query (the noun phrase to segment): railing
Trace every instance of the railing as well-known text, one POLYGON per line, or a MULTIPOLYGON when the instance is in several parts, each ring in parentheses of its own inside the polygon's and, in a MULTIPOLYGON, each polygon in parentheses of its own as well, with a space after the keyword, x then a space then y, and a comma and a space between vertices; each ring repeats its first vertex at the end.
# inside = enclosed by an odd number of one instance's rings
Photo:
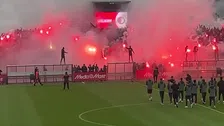
POLYGON ((135 63, 128 63, 124 62, 126 63, 108 63, 107 70, 106 72, 79 72, 77 73, 73 72, 73 66, 72 64, 60 65, 14 65, 8 65, 6 68, 7 76, 3 78, 6 78, 6 83, 11 84, 28 83, 32 83, 34 79, 34 69, 37 67, 39 70, 40 77, 41 81, 45 83, 45 82, 49 83, 50 82, 62 82, 63 80, 63 76, 67 71, 70 76, 70 80, 73 81, 77 82, 84 81, 96 81, 117 80, 131 80, 136 77, 135 76, 135 63))
POLYGON ((134 78, 135 76, 134 63, 122 62, 124 63, 108 63, 107 66, 108 67, 107 72, 107 79, 110 80, 130 80, 134 78))
MULTIPOLYGON (((22 66, 16 65, 8 65, 6 68, 8 80, 9 85, 11 83, 31 83, 32 79, 32 75, 34 75, 34 69, 37 67, 39 70, 41 81, 46 82, 59 82, 63 81, 62 75, 63 76, 65 72, 69 72, 68 73, 71 77, 73 73, 72 72, 73 65, 71 64, 68 64, 64 65, 20 65, 22 66)), ((73 78, 70 79, 73 80, 73 78)))
POLYGON ((216 75, 217 69, 219 69, 223 70, 224 68, 224 60, 217 60, 219 61, 213 60, 207 60, 203 61, 185 61, 183 64, 183 72, 186 73, 195 74, 192 76, 197 76, 197 77, 205 75, 203 76, 210 76, 208 77, 214 76, 216 75))

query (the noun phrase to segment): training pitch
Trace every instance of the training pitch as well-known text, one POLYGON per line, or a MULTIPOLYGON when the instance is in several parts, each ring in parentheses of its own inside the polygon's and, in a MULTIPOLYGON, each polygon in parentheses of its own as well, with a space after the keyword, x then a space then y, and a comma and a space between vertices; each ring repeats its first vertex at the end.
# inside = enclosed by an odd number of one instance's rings
POLYGON ((74 83, 70 85, 71 90, 62 90, 62 84, 45 84, 44 86, 20 85, 8 85, 0 86, 0 126, 98 126, 151 126, 155 125, 160 126, 224 126, 224 104, 217 104, 215 109, 200 104, 201 102, 199 97, 199 103, 191 109, 192 108, 184 109, 185 103, 180 103, 179 109, 173 106, 175 105, 170 105, 168 99, 168 94, 165 95, 165 106, 160 105, 159 93, 155 88, 153 91, 153 101, 148 101, 148 97, 146 93, 145 83, 137 82, 89 82, 84 84, 80 83, 74 83))

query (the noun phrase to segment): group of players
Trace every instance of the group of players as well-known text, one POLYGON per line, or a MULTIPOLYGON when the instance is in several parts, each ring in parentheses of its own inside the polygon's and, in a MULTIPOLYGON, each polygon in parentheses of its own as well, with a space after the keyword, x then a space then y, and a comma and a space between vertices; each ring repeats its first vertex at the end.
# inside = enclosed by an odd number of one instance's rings
MULTIPOLYGON (((215 78, 211 78, 211 80, 207 82, 201 76, 199 81, 193 80, 192 80, 190 75, 188 74, 185 82, 182 77, 179 82, 176 81, 173 76, 169 79, 167 84, 164 83, 166 82, 162 79, 156 84, 158 84, 158 88, 161 100, 161 105, 164 105, 164 96, 165 90, 167 87, 170 103, 170 104, 174 103, 174 104, 178 109, 178 102, 183 102, 184 100, 184 93, 185 95, 185 102, 186 100, 185 108, 192 107, 197 104, 198 92, 200 92, 201 96, 202 100, 201 98, 203 104, 206 104, 206 96, 208 91, 209 97, 209 104, 211 108, 213 102, 213 107, 216 108, 215 104, 216 106, 217 93, 219 93, 218 96, 218 103, 220 103, 221 95, 223 99, 223 105, 224 103, 224 81, 222 77, 219 78, 221 79, 217 82, 215 78)), ((147 90, 149 95, 149 99, 151 102, 152 98, 152 95, 153 85, 157 82, 154 82, 150 79, 146 81, 147 90)))

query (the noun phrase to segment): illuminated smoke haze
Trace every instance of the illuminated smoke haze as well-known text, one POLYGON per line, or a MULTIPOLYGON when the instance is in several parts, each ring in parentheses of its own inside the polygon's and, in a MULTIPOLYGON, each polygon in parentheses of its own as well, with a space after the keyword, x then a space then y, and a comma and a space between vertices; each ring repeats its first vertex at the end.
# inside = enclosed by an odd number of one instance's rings
MULTIPOLYGON (((31 39, 22 42, 22 46, 13 52, 8 53, 4 57, 5 59, 3 63, 1 60, 1 67, 8 64, 58 64, 60 59, 60 51, 63 46, 68 52, 67 57, 67 63, 76 64, 87 64, 95 62, 102 65, 106 62, 100 58, 100 53, 95 57, 86 55, 84 49, 85 44, 95 45, 99 47, 97 52, 101 52, 100 48, 104 47, 107 42, 105 35, 109 31, 100 32, 94 29, 90 29, 90 22, 94 21, 93 9, 90 0, 20 0, 1 0, 0 8, 1 20, 0 29, 2 33, 11 29, 23 27, 24 28, 32 28, 48 22, 54 22, 55 20, 64 19, 71 24, 68 19, 72 19, 73 23, 72 24, 73 27, 65 25, 65 27, 59 30, 54 29, 55 33, 47 39, 44 39, 34 35, 31 39), (80 36, 80 40, 75 42, 72 38, 72 36, 80 36), (53 49, 49 51, 49 45, 51 42, 53 49)), ((183 49, 187 43, 192 42, 186 38, 190 36, 198 24, 202 23, 206 24, 214 22, 213 13, 216 9, 214 9, 213 0, 141 0, 132 0, 128 10, 129 23, 133 31, 129 33, 128 43, 132 46, 135 51, 134 59, 138 62, 143 62, 151 60, 160 61, 162 55, 172 54, 176 58, 173 60, 183 60, 183 49), (176 47, 180 47, 180 51, 176 50, 176 47)), ((128 56, 121 51, 116 51, 108 62, 121 62, 128 60, 128 56)))
POLYGON ((212 2, 204 0, 170 0, 166 1, 162 0, 155 0, 153 1, 149 1, 144 4, 137 3, 140 4, 135 6, 135 2, 132 3, 133 7, 131 8, 130 23, 134 28, 134 29, 130 36, 131 44, 136 50, 136 57, 135 55, 136 60, 142 60, 142 56, 144 60, 152 59, 156 58, 157 59, 161 59, 161 56, 169 54, 170 53, 178 58, 174 60, 184 60, 183 59, 179 59, 185 55, 181 52, 184 52, 184 47, 191 42, 188 38, 194 31, 198 24, 209 23, 214 20, 212 15, 213 11, 212 2), (179 47, 178 53, 176 53, 176 48, 179 47), (139 20, 133 20, 137 18, 139 20), (139 11, 135 10, 141 10, 139 11))

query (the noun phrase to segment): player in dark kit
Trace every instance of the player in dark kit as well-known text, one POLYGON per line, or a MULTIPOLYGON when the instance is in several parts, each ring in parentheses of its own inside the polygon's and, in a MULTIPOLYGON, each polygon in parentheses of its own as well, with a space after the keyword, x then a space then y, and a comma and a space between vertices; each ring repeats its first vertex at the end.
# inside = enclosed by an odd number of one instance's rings
POLYGON ((185 84, 183 80, 183 78, 181 78, 179 84, 178 82, 179 90, 179 101, 182 102, 183 102, 184 98, 184 94, 185 84))
POLYGON ((213 101, 214 108, 216 108, 215 103, 215 89, 216 91, 215 86, 216 85, 212 84, 210 85, 209 86, 209 92, 208 90, 210 97, 209 95, 209 99, 210 107, 211 107, 213 101))
POLYGON ((168 86, 167 84, 168 93, 170 101, 170 104, 172 104, 173 98, 173 91, 171 87, 173 84, 170 79, 169 81, 168 79, 168 86))
POLYGON ((36 83, 39 83, 42 87, 43 85, 40 80, 40 77, 38 68, 36 66, 35 71, 35 75, 34 86, 36 86, 36 83))
POLYGON ((205 79, 203 79, 201 84, 200 87, 202 96, 202 100, 203 104, 206 104, 206 100, 207 88, 207 82, 206 84, 205 79))
POLYGON ((193 106, 191 98, 192 94, 191 89, 190 82, 187 82, 187 84, 185 88, 185 97, 186 103, 185 108, 188 108, 188 103, 189 101, 192 109, 193 106))
POLYGON ((215 78, 212 77, 208 84, 209 84, 209 86, 210 88, 210 85, 214 85, 215 87, 216 93, 214 94, 216 94, 215 98, 217 96, 216 92, 217 94, 217 84, 215 83, 217 83, 215 78))
POLYGON ((66 64, 65 57, 66 52, 67 53, 64 48, 64 46, 61 50, 61 57, 60 64, 61 64, 63 60, 65 65, 66 64))
POLYGON ((162 80, 164 79, 160 79, 160 82, 158 84, 159 91, 161 100, 161 105, 164 105, 164 93, 166 86, 164 81, 162 80))
POLYGON ((212 79, 208 82, 209 86, 211 85, 215 85, 215 82, 213 78, 210 78, 212 79))
POLYGON ((157 83, 157 81, 159 73, 158 67, 155 67, 153 73, 154 84, 155 83, 157 83))
POLYGON ((175 81, 171 87, 173 91, 173 96, 174 104, 178 109, 178 101, 179 87, 178 85, 175 81))
POLYGON ((198 87, 197 82, 198 81, 194 80, 192 86, 191 85, 192 99, 192 104, 193 102, 196 106, 197 100, 197 93, 198 87))
POLYGON ((65 91, 66 86, 68 90, 69 88, 69 76, 67 72, 65 72, 65 74, 63 78, 64 80, 64 88, 63 88, 65 91))
POLYGON ((218 89, 217 84, 218 83, 216 79, 216 78, 213 79, 215 86, 215 91, 216 89, 215 94, 215 99, 217 99, 217 92, 218 94, 217 87, 218 89))
POLYGON ((222 94, 223 102, 224 105, 224 82, 222 77, 220 77, 220 81, 218 82, 219 92, 218 102, 220 103, 221 96, 222 94))
POLYGON ((129 55, 129 63, 131 59, 132 63, 133 61, 133 54, 134 52, 131 46, 130 46, 125 49, 128 49, 129 55))
MULTIPOLYGON (((198 80, 198 84, 200 95, 201 93, 201 86, 203 78, 201 75, 199 82, 198 80)), ((201 99, 202 101, 202 96, 201 99)))
POLYGON ((149 79, 149 80, 146 81, 147 91, 147 92, 149 96, 149 100, 152 101, 152 91, 153 85, 153 81, 149 79))

